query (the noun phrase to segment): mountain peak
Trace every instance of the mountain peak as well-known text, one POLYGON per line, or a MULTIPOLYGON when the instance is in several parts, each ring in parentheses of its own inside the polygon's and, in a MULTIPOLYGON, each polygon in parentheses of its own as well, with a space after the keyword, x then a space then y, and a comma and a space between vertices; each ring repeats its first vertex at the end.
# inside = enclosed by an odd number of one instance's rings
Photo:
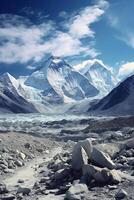
POLYGON ((3 74, 0 76, 0 81, 3 85, 7 86, 11 85, 17 89, 19 87, 19 83, 12 75, 7 72, 3 74))
POLYGON ((1 77, 11 77, 11 75, 7 72, 6 72, 2 74, 1 77))
POLYGON ((50 56, 48 60, 50 63, 51 65, 51 63, 56 64, 62 63, 65 64, 66 63, 61 57, 55 56, 51 55, 53 56, 50 56))
POLYGON ((89 97, 93 97, 97 95, 99 91, 91 84, 89 82, 87 78, 78 72, 73 69, 68 63, 59 57, 55 56, 51 56, 46 62, 42 63, 42 68, 41 68, 32 74, 25 82, 26 85, 33 87, 40 90, 41 91, 43 91, 43 93, 47 99, 52 99, 53 101, 57 101, 57 99, 63 102, 83 100, 82 99, 89 97))
POLYGON ((129 77, 122 82, 116 87, 106 96, 102 99, 90 109, 88 110, 90 111, 97 112, 103 114, 101 113, 108 115, 108 114, 117 115, 133 115, 134 113, 134 109, 133 105, 134 99, 134 75, 133 75, 129 77))

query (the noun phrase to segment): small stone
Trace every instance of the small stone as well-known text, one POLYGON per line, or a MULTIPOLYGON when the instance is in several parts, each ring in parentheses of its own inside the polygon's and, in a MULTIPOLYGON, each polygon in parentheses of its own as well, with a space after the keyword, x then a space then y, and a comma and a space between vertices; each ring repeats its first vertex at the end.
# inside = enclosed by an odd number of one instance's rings
POLYGON ((78 184, 71 186, 67 192, 66 193, 66 197, 65 195, 66 199, 71 200, 77 200, 86 199, 86 196, 88 192, 88 188, 87 188, 86 184, 78 184))
POLYGON ((14 172, 14 170, 12 169, 4 169, 4 171, 3 169, 4 173, 8 173, 13 174, 14 172))
POLYGON ((123 198, 127 197, 127 195, 128 195, 126 191, 122 189, 121 188, 115 196, 115 197, 117 200, 120 199, 125 199, 123 198))
POLYGON ((24 183, 24 180, 22 179, 18 179, 18 183, 24 183))
POLYGON ((26 155, 24 153, 20 152, 19 155, 19 156, 23 161, 26 157, 26 155))
POLYGON ((117 189, 117 186, 115 185, 108 185, 109 190, 113 190, 117 189))
POLYGON ((134 170, 131 174, 131 176, 134 176, 134 170))
POLYGON ((44 193, 46 195, 50 194, 49 193, 49 190, 45 190, 44 193))
POLYGON ((26 187, 19 187, 17 191, 17 194, 21 193, 21 194, 25 195, 29 195, 29 194, 31 191, 31 189, 26 187))
POLYGON ((3 197, 0 197, 0 200, 14 200, 15 198, 15 196, 11 194, 7 195, 3 197))
POLYGON ((0 194, 4 194, 9 192, 8 191, 6 185, 2 183, 0 183, 0 194))
POLYGON ((21 161, 17 160, 16 159, 15 163, 18 167, 22 167, 23 165, 23 163, 21 161))
POLYGON ((39 182, 40 183, 44 183, 50 179, 46 179, 46 177, 42 177, 39 182))
POLYGON ((48 154, 50 153, 49 150, 45 150, 45 153, 48 154))
POLYGON ((30 149, 31 148, 31 144, 30 143, 26 143, 24 144, 25 148, 30 149))
POLYGON ((113 184, 117 184, 121 182, 121 177, 117 171, 116 170, 112 170, 110 171, 111 179, 111 183, 113 184))

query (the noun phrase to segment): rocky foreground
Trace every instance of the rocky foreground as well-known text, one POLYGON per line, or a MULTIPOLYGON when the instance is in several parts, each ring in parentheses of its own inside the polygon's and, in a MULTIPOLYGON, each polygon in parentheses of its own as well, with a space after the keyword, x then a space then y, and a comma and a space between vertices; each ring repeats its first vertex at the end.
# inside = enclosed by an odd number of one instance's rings
MULTIPOLYGON (((84 130, 78 130, 79 134, 75 138, 75 142, 71 140, 65 141, 67 140, 67 134, 71 135, 71 130, 60 130, 60 133, 66 134, 66 140, 64 141, 60 141, 58 136, 58 143, 55 138, 48 138, 33 136, 21 133, 0 133, 0 200, 10 200, 14 199, 18 200, 22 199, 27 200, 35 199, 44 200, 57 200, 67 199, 70 200, 79 200, 83 199, 88 200, 99 200, 103 198, 104 200, 123 199, 134 199, 133 191, 134 189, 134 133, 133 122, 129 120, 126 122, 131 124, 131 128, 123 125, 123 127, 119 119, 117 124, 112 121, 108 121, 97 122, 96 126, 90 120, 85 129, 85 121, 80 122, 84 124, 84 130), (83 139, 79 140, 80 132, 85 135, 83 139), (91 132, 91 129, 98 130, 100 125, 100 131, 91 132), (111 129, 116 127, 116 130, 111 129), (88 137, 85 139, 86 134, 88 137)), ((72 133, 76 132, 76 128, 72 133)))

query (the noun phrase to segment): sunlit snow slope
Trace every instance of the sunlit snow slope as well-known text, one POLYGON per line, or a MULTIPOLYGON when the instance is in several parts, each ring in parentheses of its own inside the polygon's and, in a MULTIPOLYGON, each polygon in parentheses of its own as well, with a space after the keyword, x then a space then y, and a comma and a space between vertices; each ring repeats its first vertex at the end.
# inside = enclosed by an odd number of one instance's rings
POLYGON ((47 102, 54 103, 59 103, 76 101, 84 99, 84 98, 93 97, 97 95, 99 91, 91 84, 87 78, 80 73, 75 70, 63 60, 57 57, 51 57, 45 62, 44 63, 40 69, 36 71, 30 76, 28 78, 25 82, 25 85, 33 87, 41 91, 47 102))
POLYGON ((0 112, 17 113, 24 113, 37 112, 33 105, 24 98, 23 97, 21 94, 21 91, 23 91, 23 89, 17 80, 12 76, 8 73, 6 73, 0 76, 0 112))
POLYGON ((114 88, 117 83, 117 81, 112 74, 111 70, 107 67, 106 67, 102 61, 95 59, 94 60, 90 60, 84 61, 80 64, 75 66, 74 68, 80 72, 85 76, 87 77, 91 84, 95 86, 99 91, 101 96, 103 96, 107 94, 114 88))

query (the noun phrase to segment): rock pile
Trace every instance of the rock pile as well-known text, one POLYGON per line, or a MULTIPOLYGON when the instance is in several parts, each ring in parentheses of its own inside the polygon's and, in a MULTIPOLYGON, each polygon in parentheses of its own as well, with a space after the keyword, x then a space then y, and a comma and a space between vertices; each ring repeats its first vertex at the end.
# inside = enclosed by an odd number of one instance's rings
POLYGON ((72 166, 73 170, 79 170, 79 172, 81 175, 80 181, 81 180, 82 180, 88 185, 93 181, 94 181, 100 184, 116 184, 120 182, 121 182, 121 178, 117 171, 115 170, 116 166, 109 156, 100 150, 94 147, 92 147, 91 141, 88 139, 86 139, 86 140, 78 142, 75 146, 73 150, 72 157, 72 166))
MULTIPOLYGON (((30 198, 31 196, 35 199, 39 197, 40 195, 47 199, 52 195, 59 195, 63 197, 68 200, 87 200, 92 199, 93 189, 97 188, 95 193, 98 194, 98 189, 103 190, 104 194, 109 191, 114 191, 109 199, 117 199, 117 200, 125 198, 129 195, 128 190, 126 193, 124 185, 122 188, 122 185, 125 184, 125 179, 128 179, 128 183, 132 177, 129 176, 123 172, 122 167, 120 169, 120 165, 125 167, 127 163, 130 169, 132 170, 134 165, 133 164, 134 157, 133 150, 134 150, 132 141, 127 141, 115 155, 115 152, 111 158, 103 149, 108 148, 108 144, 103 145, 92 145, 91 139, 86 139, 78 142, 73 145, 73 149, 71 152, 66 150, 56 155, 52 159, 42 163, 36 168, 36 175, 38 172, 38 177, 32 188, 26 187, 21 187, 24 180, 18 180, 19 185, 16 189, 16 193, 11 195, 10 199, 17 198, 15 199, 20 199, 21 196, 25 196, 30 198), (128 161, 122 161, 122 159, 126 160, 128 161)), ((1 183, 0 186, 0 196, 4 194, 3 198, 11 193, 7 189, 5 185, 1 183)), ((25 160, 28 157, 21 152, 17 152, 18 160, 21 161, 25 160)), ((94 199, 100 199, 100 196, 99 196, 94 199)), ((130 187, 131 189, 131 182, 130 187)), ((112 143, 111 146, 112 149, 112 143)))
POLYGON ((6 173, 6 174, 9 173, 14 173, 14 171, 17 167, 21 167, 24 166, 24 163, 27 159, 26 155, 22 152, 18 151, 20 150, 17 150, 13 151, 15 150, 2 149, 2 151, 0 153, 0 175, 2 175, 6 173))
POLYGON ((34 188, 33 188, 36 194, 42 194, 47 195, 52 193, 56 195, 66 194, 65 197, 67 199, 86 199, 86 195, 87 195, 89 191, 88 189, 94 185, 108 185, 109 187, 119 183, 122 181, 120 175, 116 169, 116 165, 108 155, 94 146, 92 146, 90 139, 85 139, 87 140, 79 141, 74 147, 72 153, 62 153, 57 155, 48 163, 47 170, 42 166, 39 168, 41 177, 39 181, 35 183, 34 188))

